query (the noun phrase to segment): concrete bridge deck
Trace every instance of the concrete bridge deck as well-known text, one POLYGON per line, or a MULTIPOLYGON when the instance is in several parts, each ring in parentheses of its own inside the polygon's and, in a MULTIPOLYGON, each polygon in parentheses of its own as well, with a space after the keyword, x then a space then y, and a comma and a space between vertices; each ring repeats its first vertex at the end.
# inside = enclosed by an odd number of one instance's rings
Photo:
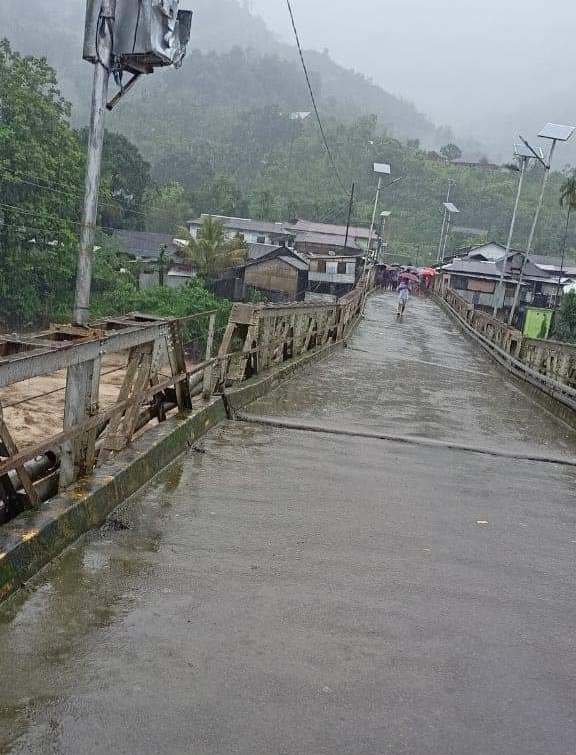
POLYGON ((253 415, 286 417, 345 431, 334 435, 242 423, 226 423, 204 440, 204 453, 190 452, 119 512, 110 526, 78 543, 0 610, 0 752, 4 754, 251 755, 570 755, 576 741, 576 689, 574 584, 576 467, 346 435, 346 429, 455 441, 517 453, 576 458, 576 435, 535 402, 467 342, 431 302, 413 300, 404 323, 394 323, 394 297, 382 295, 369 302, 367 318, 346 350, 311 368, 250 408, 253 415))

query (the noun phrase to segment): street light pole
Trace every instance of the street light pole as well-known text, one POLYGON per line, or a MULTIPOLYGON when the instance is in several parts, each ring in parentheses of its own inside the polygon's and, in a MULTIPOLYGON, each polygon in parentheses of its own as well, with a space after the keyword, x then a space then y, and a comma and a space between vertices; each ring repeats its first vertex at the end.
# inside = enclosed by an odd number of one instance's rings
POLYGON ((523 278, 529 255, 531 253, 534 242, 537 226, 541 212, 545 193, 551 170, 555 150, 558 142, 567 142, 576 130, 576 126, 548 123, 541 131, 538 136, 552 141, 548 159, 546 163, 524 138, 520 137, 527 148, 544 166, 544 174, 541 191, 538 202, 532 226, 526 252, 522 264, 518 281, 515 292, 514 300, 508 321, 510 325, 513 323, 514 317, 518 306, 523 278))
POLYGON ((452 180, 449 180, 448 185, 448 189, 446 199, 444 206, 443 222, 442 225, 440 241, 438 246, 437 261, 438 263, 442 260, 443 256, 443 249, 444 237, 446 229, 446 225, 448 217, 448 211, 446 206, 450 201, 451 193, 453 182, 452 180))
POLYGON ((352 183, 351 192, 349 203, 347 222, 344 247, 346 252, 347 249, 351 219, 353 209, 355 190, 355 183, 352 183))
POLYGON ((95 65, 89 132, 85 182, 85 198, 81 224, 74 313, 74 323, 81 326, 86 325, 89 319, 89 310, 92 273, 92 264, 98 208, 98 201, 105 128, 105 116, 109 82, 113 56, 112 48, 116 9, 116 0, 102 0, 97 32, 98 44, 98 60, 95 65))
POLYGON ((378 181, 376 195, 374 204, 372 217, 369 235, 368 246, 368 255, 370 256, 372 247, 372 243, 374 235, 375 224, 377 211, 379 203, 381 190, 382 186, 382 180, 380 175, 378 181))
POLYGON ((452 222, 452 216, 455 214, 459 214, 460 210, 451 202, 445 202, 444 205, 444 210, 446 214, 446 221, 444 225, 446 229, 443 241, 443 247, 441 250, 439 262, 444 260, 449 236, 452 222))
POLYGON ((505 289, 504 282, 508 257, 512 247, 513 237, 516 225, 519 205, 529 158, 527 155, 520 156, 521 162, 521 169, 516 198, 506 248, 503 265, 498 286, 495 292, 494 299, 493 316, 496 317, 498 312, 499 306, 498 307, 499 298, 504 291, 503 300, 503 304, 505 301, 505 289))
POLYGON ((446 256, 446 252, 448 240, 450 232, 452 220, 452 213, 449 211, 447 211, 446 234, 445 232, 444 242, 441 259, 442 263, 446 256))
POLYGON ((550 174, 552 161, 558 140, 553 139, 547 163, 545 167, 541 190, 536 209, 527 246, 516 287, 513 303, 508 320, 508 324, 512 325, 519 302, 521 287, 529 255, 531 253, 540 216, 546 189, 550 174))

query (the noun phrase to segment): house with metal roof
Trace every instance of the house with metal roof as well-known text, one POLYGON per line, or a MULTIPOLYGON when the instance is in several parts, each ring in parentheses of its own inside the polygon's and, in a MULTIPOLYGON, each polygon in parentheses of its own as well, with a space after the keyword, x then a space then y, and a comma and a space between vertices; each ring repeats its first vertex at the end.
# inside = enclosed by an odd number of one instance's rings
POLYGON ((120 252, 138 260, 153 262, 159 259, 162 249, 165 248, 166 252, 170 257, 174 255, 175 249, 174 237, 172 235, 117 229, 112 232, 112 238, 117 242, 120 252))
POLYGON ((263 221, 225 216, 203 214, 198 218, 187 222, 191 235, 195 238, 207 218, 211 217, 221 223, 228 238, 240 238, 248 244, 269 245, 279 246, 282 241, 287 242, 290 235, 285 231, 283 223, 263 221))
POLYGON ((442 281, 443 285, 453 289, 477 308, 490 310, 494 307, 495 295, 499 298, 498 309, 509 309, 512 305, 521 271, 523 268, 520 303, 543 307, 553 306, 559 291, 570 280, 536 264, 532 256, 527 257, 523 252, 512 252, 506 257, 504 248, 496 244, 488 244, 470 251, 468 255, 453 259, 441 268, 442 281), (505 290, 504 297, 498 292, 503 269, 505 290), (501 255, 497 256, 498 247, 501 255))
POLYGON ((257 290, 272 301, 292 301, 303 300, 308 287, 308 278, 309 264, 307 259, 294 250, 282 246, 255 260, 250 260, 243 266, 242 271, 245 286, 257 290))
POLYGON ((320 223, 303 220, 299 220, 292 224, 286 224, 285 228, 291 235, 295 249, 308 255, 322 255, 331 254, 336 256, 342 254, 360 256, 366 253, 370 232, 368 228, 351 226, 347 230, 346 226, 320 223))

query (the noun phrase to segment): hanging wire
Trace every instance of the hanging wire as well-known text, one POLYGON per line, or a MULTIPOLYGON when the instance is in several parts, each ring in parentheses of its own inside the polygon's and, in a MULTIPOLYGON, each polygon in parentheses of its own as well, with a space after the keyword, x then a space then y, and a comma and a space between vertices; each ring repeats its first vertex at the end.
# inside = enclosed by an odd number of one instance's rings
POLYGON ((339 185, 344 193, 347 194, 347 189, 342 180, 332 153, 320 115, 304 56, 298 32, 292 7, 290 0, 286 0, 288 10, 302 66, 316 117, 326 152, 339 185))

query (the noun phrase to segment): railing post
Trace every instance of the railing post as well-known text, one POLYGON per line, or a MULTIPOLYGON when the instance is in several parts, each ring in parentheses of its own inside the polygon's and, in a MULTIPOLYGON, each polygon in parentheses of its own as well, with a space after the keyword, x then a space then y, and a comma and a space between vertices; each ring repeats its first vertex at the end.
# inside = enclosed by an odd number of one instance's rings
MULTIPOLYGON (((215 335, 216 315, 210 315, 205 358, 206 362, 211 362, 215 335)), ((212 381, 213 379, 213 365, 210 363, 205 367, 204 375, 202 396, 206 401, 211 397, 213 389, 212 381)))
MULTIPOLYGON (((98 359, 70 366, 67 371, 67 376, 64 415, 64 432, 72 431, 75 427, 84 423, 93 415, 98 403, 99 380, 95 380, 95 373, 99 372, 98 359)), ((95 435, 91 433, 84 433, 64 443, 62 450, 60 480, 61 491, 76 481, 78 477, 89 471, 88 467, 94 458, 94 451, 95 435)))
MULTIPOLYGON (((177 321, 170 324, 171 347, 170 350, 170 363, 174 375, 182 374, 187 372, 181 326, 181 324, 177 321)), ((192 409, 192 400, 188 377, 175 384, 176 397, 179 410, 187 411, 192 409)))

